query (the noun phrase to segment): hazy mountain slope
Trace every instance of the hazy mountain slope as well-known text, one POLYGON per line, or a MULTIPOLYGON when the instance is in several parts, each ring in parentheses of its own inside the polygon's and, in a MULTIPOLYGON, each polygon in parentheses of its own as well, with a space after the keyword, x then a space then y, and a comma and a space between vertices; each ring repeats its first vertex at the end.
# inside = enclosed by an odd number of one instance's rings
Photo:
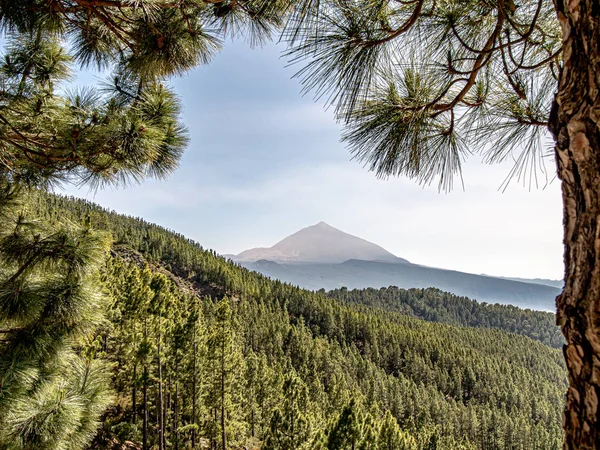
POLYGON ((555 280, 549 279, 533 278, 533 279, 514 277, 499 277, 499 278, 528 283, 536 284, 545 285, 557 288, 562 290, 564 285, 564 280, 555 280))
POLYGON ((237 261, 247 261, 268 260, 281 262, 341 263, 350 259, 356 259, 368 261, 403 262, 407 261, 394 255, 381 247, 365 240, 341 231, 323 222, 305 228, 285 238, 270 248, 255 248, 244 251, 232 258, 237 261))
POLYGON ((417 265, 396 256, 379 246, 320 222, 290 235, 270 248, 256 248, 244 251, 238 255, 225 255, 249 269, 258 271, 268 276, 309 289, 333 289, 343 287, 354 289, 396 286, 404 288, 422 288, 433 287, 459 295, 486 302, 506 304, 546 311, 554 311, 556 297, 562 287, 562 281, 534 279, 505 278, 471 274, 417 265))
POLYGON ((554 299, 560 293, 559 289, 544 285, 528 283, 421 266, 408 263, 398 264, 352 260, 339 264, 282 264, 264 260, 255 262, 242 262, 241 264, 249 269, 258 271, 268 276, 297 285, 304 288, 317 290, 322 288, 328 290, 343 287, 354 289, 395 286, 403 288, 420 288, 435 287, 455 294, 490 303, 512 304, 519 307, 547 311, 554 311, 554 299))

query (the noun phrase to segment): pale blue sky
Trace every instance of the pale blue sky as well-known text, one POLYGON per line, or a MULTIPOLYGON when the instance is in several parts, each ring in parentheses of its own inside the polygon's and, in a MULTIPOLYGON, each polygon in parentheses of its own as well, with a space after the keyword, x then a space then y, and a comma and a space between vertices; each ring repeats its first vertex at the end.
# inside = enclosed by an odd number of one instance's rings
MULTIPOLYGON (((464 174, 465 190, 459 188, 448 194, 438 193, 436 186, 422 188, 408 179, 379 180, 353 160, 339 140, 340 128, 323 105, 301 95, 299 82, 290 78, 294 72, 279 56, 280 47, 274 45, 252 50, 242 42, 229 43, 209 66, 201 67, 172 82, 183 101, 184 119, 190 130, 191 142, 178 170, 166 182, 148 181, 139 186, 90 192, 69 187, 67 193, 85 197, 121 213, 142 217, 179 232, 220 253, 237 253, 250 247, 269 246, 301 228, 321 221, 379 244, 394 253, 415 263, 476 273, 509 276, 563 278, 560 186, 557 180, 542 190, 531 190, 514 181, 503 194, 498 191, 512 163, 487 167, 473 157, 466 165, 464 174)), ((77 82, 89 84, 95 82, 91 74, 84 74, 77 82)))

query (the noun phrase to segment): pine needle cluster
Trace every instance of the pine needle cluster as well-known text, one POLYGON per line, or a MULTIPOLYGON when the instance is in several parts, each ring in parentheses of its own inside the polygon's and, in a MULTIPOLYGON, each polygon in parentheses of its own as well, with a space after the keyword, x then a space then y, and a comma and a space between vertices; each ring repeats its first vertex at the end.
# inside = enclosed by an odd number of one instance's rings
POLYGON ((437 180, 440 189, 451 189, 455 175, 460 174, 463 161, 473 152, 480 153, 488 163, 513 158, 516 166, 510 176, 531 176, 531 182, 544 167, 546 131, 561 62, 562 46, 554 3, 548 0, 506 1, 455 1, 417 0, 404 2, 385 0, 308 0, 295 10, 287 24, 283 39, 291 46, 287 54, 291 62, 302 66, 297 73, 306 91, 311 91, 335 107, 336 116, 344 125, 344 138, 355 158, 382 177, 405 175, 427 184, 437 180))
POLYGON ((98 419, 110 401, 108 382, 110 377, 105 364, 94 357, 93 332, 102 319, 103 298, 96 269, 104 262, 110 242, 107 234, 71 223, 51 224, 31 219, 21 195, 5 183, 0 192, 2 208, 0 222, 0 447, 11 449, 80 449, 93 437, 99 424, 98 419))

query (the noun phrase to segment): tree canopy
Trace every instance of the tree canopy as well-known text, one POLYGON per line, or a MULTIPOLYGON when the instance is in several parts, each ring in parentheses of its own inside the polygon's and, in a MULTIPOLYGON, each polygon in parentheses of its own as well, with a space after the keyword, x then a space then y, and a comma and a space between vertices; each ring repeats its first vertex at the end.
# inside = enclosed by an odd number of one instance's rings
POLYGON ((305 91, 311 91, 335 107, 336 116, 344 125, 343 139, 356 159, 381 176, 406 175, 427 184, 438 179, 440 189, 449 189, 465 158, 472 153, 480 153, 488 163, 501 161, 511 157, 517 161, 511 175, 528 175, 543 167, 543 157, 549 153, 543 145, 561 64, 561 35, 553 2, 548 0, 514 1, 449 1, 417 0, 404 2, 383 0, 362 1, 346 0, 307 1, 293 14, 283 36, 290 46, 287 54, 291 61, 302 66, 298 72, 305 91))
POLYGON ((207 63, 220 48, 223 38, 243 32, 254 45, 269 38, 280 22, 287 3, 278 1, 248 1, 236 3, 200 1, 99 1, 93 0, 19 1, 5 0, 0 3, 0 24, 6 35, 6 50, 0 70, 0 139, 2 143, 1 174, 13 180, 38 185, 48 182, 69 181, 97 184, 113 182, 139 181, 148 176, 164 177, 175 169, 188 139, 185 126, 179 119, 180 106, 177 98, 165 83, 169 76, 182 73, 198 65, 207 63), (91 66, 113 73, 103 84, 91 89, 65 89, 65 84, 74 68, 91 66))

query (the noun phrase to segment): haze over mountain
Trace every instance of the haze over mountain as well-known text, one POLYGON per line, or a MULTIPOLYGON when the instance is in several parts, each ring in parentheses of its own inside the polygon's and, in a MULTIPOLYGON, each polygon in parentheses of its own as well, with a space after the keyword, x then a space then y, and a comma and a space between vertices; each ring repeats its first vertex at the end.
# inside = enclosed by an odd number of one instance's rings
POLYGON ((323 222, 319 222, 318 224, 304 228, 280 241, 270 248, 255 248, 244 251, 231 258, 237 261, 242 262, 264 260, 279 262, 342 263, 351 259, 397 263, 408 263, 405 259, 399 258, 381 247, 370 242, 337 229, 323 222))
POLYGON ((550 286, 558 288, 562 290, 564 284, 564 280, 557 280, 549 279, 535 278, 531 279, 527 278, 509 277, 498 277, 503 278, 515 281, 519 281, 529 283, 544 285, 550 286))
POLYGON ((553 312, 556 297, 560 292, 557 281, 501 278, 422 266, 398 257, 379 246, 320 222, 321 223, 303 229, 282 240, 270 248, 256 248, 244 251, 238 255, 227 255, 240 264, 268 276, 312 290, 324 289, 329 290, 344 287, 351 289, 376 288, 395 286, 402 288, 422 288, 435 287, 455 294, 490 303, 512 304, 520 307, 553 312))

